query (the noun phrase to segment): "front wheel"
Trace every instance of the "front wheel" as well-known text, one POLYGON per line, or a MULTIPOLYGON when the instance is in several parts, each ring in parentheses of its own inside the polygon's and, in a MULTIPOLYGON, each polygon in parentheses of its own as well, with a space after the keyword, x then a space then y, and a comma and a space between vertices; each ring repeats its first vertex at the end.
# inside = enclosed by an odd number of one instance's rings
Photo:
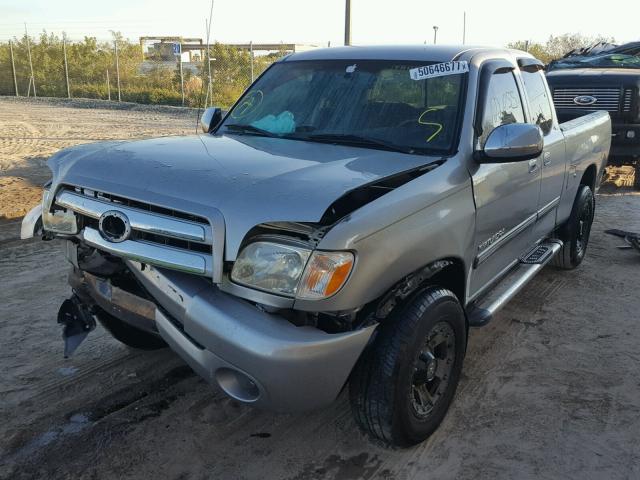
POLYGON ((397 315, 381 326, 374 342, 362 356, 353 372, 349 387, 352 410, 360 428, 376 439, 393 446, 409 446, 423 441, 435 431, 443 419, 453 399, 461 373, 466 346, 466 324, 464 312, 457 298, 451 291, 436 287, 430 287, 419 294, 397 315))

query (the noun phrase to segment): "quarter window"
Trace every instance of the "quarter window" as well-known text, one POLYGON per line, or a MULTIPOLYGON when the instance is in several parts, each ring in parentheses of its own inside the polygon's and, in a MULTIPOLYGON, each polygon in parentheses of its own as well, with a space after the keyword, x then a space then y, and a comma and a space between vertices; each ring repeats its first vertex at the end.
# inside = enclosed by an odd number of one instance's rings
POLYGON ((545 135, 550 132, 553 124, 553 117, 551 103, 543 76, 541 71, 530 72, 522 71, 522 75, 530 106, 531 114, 531 123, 538 124, 545 135))

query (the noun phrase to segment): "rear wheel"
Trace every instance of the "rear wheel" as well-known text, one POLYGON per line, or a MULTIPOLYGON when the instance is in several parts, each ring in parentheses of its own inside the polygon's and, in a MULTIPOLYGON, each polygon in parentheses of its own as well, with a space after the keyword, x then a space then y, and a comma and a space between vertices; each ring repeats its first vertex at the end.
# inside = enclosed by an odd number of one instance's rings
POLYGON ((157 350, 168 346, 160 336, 134 327, 113 316, 100 308, 96 314, 96 316, 104 328, 110 332, 113 337, 122 343, 132 348, 144 350, 157 350))
POLYGON ((553 265, 560 268, 567 269, 574 269, 581 263, 584 258, 589 240, 595 209, 595 199, 590 186, 582 185, 579 189, 569 218, 563 227, 559 230, 559 236, 564 243, 563 246, 553 260, 553 265))
POLYGON ((466 347, 466 323, 463 310, 457 298, 451 291, 436 287, 430 287, 415 297, 400 314, 382 325, 372 346, 363 354, 352 375, 349 386, 351 403, 354 416, 361 429, 376 439, 395 446, 407 446, 421 442, 430 436, 437 428, 443 419, 453 399, 460 376, 466 347))
POLYGON ((640 159, 636 160, 634 175, 634 189, 639 190, 640 190, 640 159))

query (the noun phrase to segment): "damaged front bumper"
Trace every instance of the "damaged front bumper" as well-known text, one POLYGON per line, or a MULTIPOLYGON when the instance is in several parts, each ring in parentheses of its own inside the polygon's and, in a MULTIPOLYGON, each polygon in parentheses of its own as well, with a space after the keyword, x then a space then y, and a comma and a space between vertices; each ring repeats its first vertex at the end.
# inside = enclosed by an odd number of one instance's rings
POLYGON ((337 397, 354 365, 375 330, 375 326, 344 333, 330 334, 313 327, 297 327, 282 317, 262 311, 255 306, 221 291, 202 278, 178 272, 152 267, 128 260, 124 262, 154 301, 112 285, 110 281, 75 269, 70 278, 71 285, 83 296, 90 296, 96 304, 118 318, 139 328, 156 332, 198 373, 210 383, 219 385, 227 394, 236 399, 266 409, 281 411, 297 411, 318 408, 330 403, 337 397))
POLYGON ((36 236, 42 232, 42 204, 39 204, 33 208, 26 214, 21 223, 20 239, 25 240, 36 236))

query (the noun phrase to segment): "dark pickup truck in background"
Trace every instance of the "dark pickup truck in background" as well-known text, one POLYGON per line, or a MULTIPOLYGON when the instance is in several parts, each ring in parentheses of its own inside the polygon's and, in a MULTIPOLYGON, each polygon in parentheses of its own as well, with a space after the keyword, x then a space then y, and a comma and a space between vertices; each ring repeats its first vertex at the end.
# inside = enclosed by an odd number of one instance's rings
POLYGON ((565 58, 551 62, 547 68, 547 77, 560 122, 565 122, 594 111, 605 110, 609 112, 612 120, 612 143, 608 164, 614 166, 631 165, 635 167, 634 187, 640 190, 640 41, 618 46, 609 45, 603 48, 584 49, 576 52, 570 52, 565 58))

